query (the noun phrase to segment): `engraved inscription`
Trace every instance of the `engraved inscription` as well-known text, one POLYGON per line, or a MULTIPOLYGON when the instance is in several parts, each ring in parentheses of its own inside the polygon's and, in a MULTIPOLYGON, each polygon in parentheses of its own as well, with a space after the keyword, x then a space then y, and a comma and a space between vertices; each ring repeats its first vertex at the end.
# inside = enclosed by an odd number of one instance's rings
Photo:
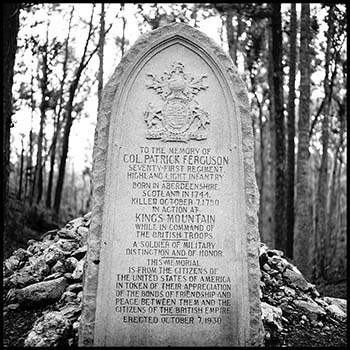
POLYGON ((184 65, 180 62, 174 62, 170 73, 165 72, 160 78, 152 74, 148 74, 150 81, 146 86, 155 90, 165 102, 159 110, 150 102, 147 109, 144 113, 144 118, 148 128, 146 138, 149 139, 160 139, 165 142, 174 141, 186 142, 190 140, 203 140, 208 137, 207 133, 210 125, 210 121, 208 113, 199 107, 198 103, 193 97, 198 94, 201 90, 205 90, 209 87, 203 83, 204 75, 196 78, 184 73, 184 65))
POLYGON ((130 209, 133 213, 131 226, 133 233, 129 236, 124 247, 125 261, 130 261, 123 270, 118 270, 115 281, 115 311, 123 324, 145 323, 154 324, 185 324, 218 326, 233 312, 231 302, 233 286, 231 276, 222 269, 227 251, 220 241, 221 232, 220 223, 223 219, 220 208, 225 200, 221 194, 225 187, 230 158, 227 152, 218 152, 208 147, 183 147, 167 145, 163 146, 141 146, 133 151, 127 150, 121 158, 126 166, 123 176, 128 187, 130 209))

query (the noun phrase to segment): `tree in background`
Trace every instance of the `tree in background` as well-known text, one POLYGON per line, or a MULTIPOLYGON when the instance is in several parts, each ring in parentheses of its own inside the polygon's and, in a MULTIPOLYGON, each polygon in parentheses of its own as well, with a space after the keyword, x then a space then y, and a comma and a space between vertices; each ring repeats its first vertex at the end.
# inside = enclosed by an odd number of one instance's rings
POLYGON ((98 98, 98 111, 100 108, 101 100, 102 100, 103 78, 103 58, 104 54, 105 32, 105 12, 104 3, 101 3, 100 25, 99 49, 98 51, 99 61, 98 82, 98 92, 97 90, 98 98))
POLYGON ((122 56, 124 56, 125 52, 126 44, 127 46, 128 41, 125 36, 126 25, 127 21, 124 13, 125 5, 124 3, 121 3, 120 10, 120 12, 122 20, 123 25, 122 26, 122 35, 120 38, 118 37, 120 40, 116 40, 117 45, 120 44, 121 57, 122 56))
POLYGON ((13 111, 12 108, 12 91, 14 68, 15 58, 17 46, 17 36, 19 28, 19 14, 21 4, 15 3, 2 3, 3 41, 2 59, 3 65, 3 128, 3 133, 2 137, 3 143, 2 162, 3 166, 2 187, 4 210, 4 217, 5 229, 6 231, 8 204, 9 189, 10 157, 10 134, 12 122, 11 120, 13 111))
POLYGON ((19 180, 19 186, 17 194, 17 199, 20 200, 21 200, 23 188, 23 178, 24 160, 24 154, 25 150, 24 147, 24 143, 23 138, 24 140, 24 134, 21 134, 22 138, 21 139, 21 148, 20 161, 19 180))
POLYGON ((315 232, 315 254, 316 252, 313 275, 314 279, 324 276, 324 252, 325 246, 324 246, 327 227, 327 217, 326 213, 327 207, 328 168, 328 157, 329 135, 329 114, 331 110, 331 100, 332 100, 330 83, 330 72, 331 52, 332 40, 334 33, 334 28, 333 3, 329 7, 328 20, 327 43, 325 57, 325 70, 324 87, 325 99, 322 126, 322 134, 321 138, 322 148, 322 153, 320 171, 316 199, 316 215, 315 219, 316 223, 315 232))
POLYGON ((49 64, 49 25, 50 21, 47 21, 46 30, 46 35, 45 44, 38 46, 38 53, 41 57, 42 62, 38 64, 40 64, 42 73, 41 77, 38 77, 41 92, 40 113, 40 125, 39 132, 37 140, 37 153, 36 162, 32 192, 32 197, 38 205, 40 201, 42 196, 43 190, 43 157, 44 135, 44 126, 46 122, 46 111, 48 107, 47 99, 48 95, 48 86, 49 64))
MULTIPOLYGON (((324 65, 325 76, 323 81, 324 93, 323 108, 320 115, 323 115, 321 130, 321 137, 322 153, 318 179, 315 212, 316 210, 315 225, 315 261, 313 275, 314 279, 322 279, 326 277, 326 271, 330 262, 326 252, 331 240, 330 237, 331 233, 328 231, 330 227, 329 222, 332 218, 328 214, 335 215, 331 208, 327 209, 329 202, 329 197, 332 196, 332 190, 333 182, 329 188, 330 169, 329 156, 331 149, 331 127, 337 114, 339 115, 340 123, 340 132, 342 133, 343 106, 339 97, 333 92, 340 61, 339 48, 345 39, 344 32, 346 31, 344 18, 337 8, 335 4, 329 4, 328 9, 326 39, 326 45, 324 65)), ((333 131, 338 129, 333 128, 333 131)))
POLYGON ((56 150, 58 139, 60 134, 61 126, 61 120, 64 107, 64 89, 67 76, 67 67, 69 55, 69 44, 71 32, 73 15, 74 11, 74 7, 72 5, 69 21, 67 35, 64 45, 64 56, 62 64, 62 77, 60 81, 57 102, 54 115, 54 130, 52 139, 50 161, 50 168, 48 181, 46 203, 46 208, 51 208, 51 199, 53 186, 54 174, 54 170, 56 159, 56 150))
POLYGON ((76 69, 74 75, 73 79, 69 86, 69 96, 64 109, 65 120, 65 124, 63 137, 62 144, 62 151, 60 161, 59 170, 55 194, 54 204, 53 208, 56 213, 59 213, 62 192, 65 174, 66 163, 69 147, 69 136, 73 121, 74 103, 75 95, 78 88, 80 79, 83 71, 85 69, 92 57, 96 52, 98 48, 98 44, 89 54, 88 51, 88 47, 93 35, 94 31, 93 21, 94 15, 94 11, 95 5, 93 5, 89 24, 88 25, 88 33, 83 52, 79 64, 76 69))
POLYGON ((271 46, 273 78, 272 77, 273 89, 272 102, 274 106, 274 115, 271 117, 274 118, 275 142, 275 162, 274 164, 275 172, 275 244, 276 248, 286 251, 286 233, 287 229, 286 224, 286 217, 285 186, 286 182, 285 177, 285 133, 284 118, 283 95, 283 81, 282 58, 282 36, 281 13, 281 5, 275 2, 272 6, 271 24, 272 34, 271 46))
POLYGON ((287 231, 286 252, 287 256, 292 259, 293 257, 294 221, 294 197, 295 175, 295 145, 294 141, 295 135, 295 89, 296 67, 297 53, 296 49, 297 29, 297 23, 296 4, 292 2, 291 7, 290 32, 289 70, 288 95, 288 111, 287 132, 288 136, 287 153, 287 169, 286 174, 287 178, 286 183, 286 227, 287 231))
MULTIPOLYGON (((74 120, 73 113, 79 114, 83 108, 84 103, 88 95, 91 84, 87 84, 88 77, 86 77, 86 81, 81 82, 82 73, 85 70, 92 58, 99 49, 100 45, 104 40, 105 36, 110 30, 112 28, 113 22, 109 25, 107 30, 103 30, 103 41, 99 40, 89 52, 88 48, 90 43, 93 43, 94 37, 97 30, 93 23, 95 6, 93 3, 90 20, 88 24, 88 33, 83 52, 79 62, 75 70, 72 81, 70 82, 68 90, 70 92, 64 108, 65 123, 62 140, 62 149, 55 195, 54 204, 53 206, 55 213, 59 213, 64 181, 66 165, 69 147, 69 138, 72 125, 74 120), (78 91, 82 89, 84 90, 84 86, 86 92, 84 98, 79 103, 75 102, 75 98, 78 91)), ((104 17, 104 10, 102 14, 104 17)), ((104 26, 104 20, 102 22, 104 26)))
POLYGON ((298 267, 305 275, 310 276, 310 245, 313 229, 312 214, 310 208, 311 188, 310 190, 309 139, 310 105, 310 44, 311 40, 310 25, 310 5, 306 3, 301 5, 300 52, 300 96, 299 109, 298 132, 297 170, 296 181, 295 221, 293 251, 293 255, 294 261, 298 267))

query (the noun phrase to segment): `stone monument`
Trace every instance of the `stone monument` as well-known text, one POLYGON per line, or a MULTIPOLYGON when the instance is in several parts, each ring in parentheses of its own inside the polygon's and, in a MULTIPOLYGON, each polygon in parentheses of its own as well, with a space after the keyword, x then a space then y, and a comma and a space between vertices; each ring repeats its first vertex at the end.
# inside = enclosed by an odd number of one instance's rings
POLYGON ((246 89, 229 57, 207 36, 190 26, 177 23, 162 27, 141 37, 123 58, 104 90, 96 128, 93 158, 93 205, 84 282, 83 305, 79 338, 79 346, 260 346, 263 342, 259 292, 260 271, 258 260, 259 236, 257 226, 258 196, 255 176, 251 119, 246 89))

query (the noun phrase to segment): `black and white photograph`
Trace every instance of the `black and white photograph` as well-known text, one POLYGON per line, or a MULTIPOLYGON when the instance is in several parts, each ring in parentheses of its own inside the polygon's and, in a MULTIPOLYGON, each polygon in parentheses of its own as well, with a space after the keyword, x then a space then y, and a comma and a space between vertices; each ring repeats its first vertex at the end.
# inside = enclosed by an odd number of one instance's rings
POLYGON ((2 5, 3 109, 2 127, 3 347, 54 347, 58 348, 111 347, 232 347, 347 347, 347 7, 345 3, 73 3, 6 3, 2 5))

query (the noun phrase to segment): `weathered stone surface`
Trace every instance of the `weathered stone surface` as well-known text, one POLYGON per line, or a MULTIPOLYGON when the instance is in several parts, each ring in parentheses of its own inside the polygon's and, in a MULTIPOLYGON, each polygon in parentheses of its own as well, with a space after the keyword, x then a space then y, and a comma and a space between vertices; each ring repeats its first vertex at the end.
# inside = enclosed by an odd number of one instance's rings
POLYGON ((284 314, 287 315, 291 315, 296 312, 291 304, 287 302, 284 302, 279 305, 279 306, 284 314))
POLYGON ((65 291, 62 295, 59 301, 61 303, 68 303, 73 302, 76 298, 76 293, 75 293, 71 291, 65 291))
POLYGON ((68 333, 69 329, 71 325, 69 320, 60 312, 56 311, 52 311, 45 314, 40 319, 36 321, 32 329, 28 335, 25 341, 25 347, 55 347, 61 345, 64 345, 64 343, 62 344, 62 339, 66 339, 65 334, 68 333))
POLYGON ((71 278, 74 280, 79 281, 81 281, 83 276, 84 270, 84 266, 85 260, 83 259, 77 262, 75 269, 72 274, 71 278))
POLYGON ((41 236, 41 240, 42 242, 49 241, 53 239, 54 239, 55 236, 58 230, 56 229, 48 231, 41 236))
POLYGON ((64 274, 66 271, 64 262, 60 261, 57 261, 55 265, 51 268, 51 272, 55 273, 59 273, 64 274))
POLYGON ((317 315, 325 315, 326 313, 324 309, 316 303, 311 300, 310 301, 298 300, 294 300, 293 303, 298 307, 308 312, 310 316, 317 315))
POLYGON ((57 279, 61 277, 62 277, 62 273, 60 272, 55 272, 51 274, 44 278, 43 281, 47 281, 57 279))
POLYGON ((15 310, 19 308, 20 306, 20 304, 18 303, 14 303, 16 304, 8 304, 8 305, 4 307, 4 311, 11 310, 15 310))
POLYGON ((321 299, 327 303, 327 304, 331 305, 333 304, 337 306, 344 312, 348 311, 347 310, 347 300, 339 298, 325 297, 324 297, 321 299))
POLYGON ((77 301, 80 302, 82 301, 83 297, 83 291, 79 291, 81 292, 78 292, 77 297, 77 301))
POLYGON ((315 298, 315 302, 316 302, 321 306, 324 308, 329 304, 324 300, 322 299, 324 298, 315 298))
POLYGON ((35 255, 35 256, 29 258, 29 264, 25 266, 25 268, 21 271, 26 270, 30 271, 33 275, 38 277, 38 279, 42 279, 44 277, 50 274, 50 268, 48 264, 46 262, 44 256, 39 255, 35 255))
POLYGON ((332 305, 328 305, 324 308, 328 311, 334 316, 338 319, 342 320, 346 318, 347 316, 345 312, 337 305, 335 304, 330 304, 332 305))
POLYGON ((73 272, 75 269, 77 265, 78 261, 75 257, 70 257, 65 260, 65 267, 68 272, 73 272))
POLYGON ((262 302, 261 304, 262 314, 262 320, 273 324, 277 327, 278 331, 283 329, 281 322, 282 316, 282 312, 281 308, 270 305, 266 302, 262 302))
POLYGON ((63 260, 64 256, 64 254, 62 250, 53 246, 53 247, 48 248, 47 250, 44 254, 44 259, 46 264, 50 266, 51 266, 55 265, 57 261, 62 260, 63 260))
MULTIPOLYGON (((192 27, 178 23, 163 27, 140 38, 123 58, 104 91, 95 134, 93 176, 94 181, 93 206, 89 236, 86 273, 84 281, 84 304, 80 334, 80 345, 138 346, 167 345, 179 346, 262 345, 263 337, 259 291, 260 270, 258 262, 259 238, 257 228, 258 193, 256 184, 253 152, 254 146, 248 97, 244 86, 231 60, 215 43, 192 27), (166 237, 164 233, 171 220, 181 220, 173 223, 186 223, 183 213, 160 212, 172 207, 169 200, 177 196, 144 194, 140 186, 151 184, 170 190, 192 191, 204 184, 209 186, 207 199, 214 199, 213 205, 200 201, 175 206, 198 215, 196 224, 208 224, 193 237, 185 237, 185 230, 175 229, 175 234, 181 233, 180 237, 166 237), (175 311, 174 307, 181 308, 182 296, 175 295, 177 290, 195 292, 197 288, 185 288, 185 283, 194 275, 192 282, 209 284, 216 279, 226 284, 225 310, 201 314, 202 318, 191 309, 186 311, 175 311), (159 292, 171 290, 174 294, 165 296, 170 300, 175 299, 171 309, 157 309, 151 314, 149 307, 131 316, 120 307, 125 300, 127 291, 126 283, 138 277, 155 279, 146 281, 147 291, 159 293, 153 299, 162 300, 159 292), (185 258, 197 268, 193 274, 178 264, 165 266, 169 270, 160 270, 160 263, 149 263, 147 259, 175 259, 178 253, 178 260, 185 258), (169 245, 169 252, 148 257, 137 252, 139 248, 158 249, 169 245), (155 231, 159 238, 135 231, 135 223, 150 224, 152 229, 142 228, 151 235, 155 231), (197 167, 201 165, 215 166, 222 166, 211 180, 207 169, 197 167), (162 179, 151 180, 148 176, 151 171, 149 165, 154 168, 153 172, 164 174, 162 179), (180 283, 180 288, 162 286, 161 282, 180 283), (116 288, 120 288, 123 293, 122 300, 115 300, 116 288), (188 324, 170 324, 177 317, 188 324), (156 272, 142 272, 143 267, 155 268, 156 272), (140 320, 147 320, 147 327, 138 327, 140 320), (185 167, 169 168, 170 157, 173 164, 185 167), (132 178, 142 172, 146 173, 145 177, 132 178), (171 254, 176 245, 176 238, 180 239, 175 253, 171 254), (157 203, 162 199, 168 199, 168 204, 157 203), (153 221, 144 216, 153 214, 153 221), (172 280, 165 281, 166 276, 171 276, 172 280), (191 260, 189 250, 194 251, 191 260), (153 243, 153 248, 144 246, 153 243), (217 189, 209 188, 212 183, 217 189)), ((219 307, 219 294, 198 297, 200 301, 207 300, 219 307)), ((196 195, 179 192, 178 199, 196 195)), ((151 303, 149 297, 134 296, 141 304, 141 298, 151 303)))
POLYGON ((73 229, 68 229, 64 228, 59 231, 58 232, 59 237, 65 238, 68 239, 78 239, 79 237, 75 230, 73 229))
POLYGON ((3 266, 4 266, 3 273, 5 277, 9 276, 9 275, 13 274, 14 270, 18 269, 20 266, 20 262, 21 262, 19 258, 15 256, 12 256, 5 260, 3 266))
POLYGON ((79 234, 81 242, 84 244, 87 242, 88 234, 88 228, 84 227, 79 227, 77 231, 78 235, 79 234))
POLYGON ((282 257, 284 255, 283 251, 275 249, 269 249, 268 251, 268 255, 270 256, 274 256, 276 255, 280 257, 282 257))
POLYGON ((288 268, 290 267, 290 263, 285 259, 280 257, 276 255, 269 258, 269 263, 271 267, 281 272, 283 272, 288 268))
POLYGON ((281 287, 285 294, 285 295, 293 297, 295 297, 296 293, 295 290, 286 286, 283 286, 281 287))
MULTIPOLYGON (((68 225, 67 223, 66 228, 72 230, 72 231, 76 231, 78 228, 83 226, 85 217, 81 217, 74 219, 68 222, 68 225)), ((88 216, 88 214, 85 215, 88 216)))
POLYGON ((65 255, 66 256, 70 256, 71 253, 79 247, 79 244, 77 240, 73 239, 64 239, 60 238, 55 244, 55 247, 62 250, 65 255))
POLYGON ((17 271, 9 277, 8 278, 4 280, 4 287, 5 289, 12 288, 22 288, 30 284, 38 282, 42 280, 49 270, 49 269, 46 264, 45 265, 41 271, 44 274, 36 273, 39 271, 37 270, 32 271, 30 267, 26 267, 19 271, 17 271))
POLYGON ((27 261, 30 256, 32 256, 32 254, 26 250, 22 248, 18 248, 20 249, 15 250, 13 254, 13 256, 15 256, 22 262, 27 261))
POLYGON ((302 290, 306 290, 310 288, 311 286, 311 284, 306 281, 302 274, 298 272, 293 269, 286 269, 283 273, 283 277, 289 282, 291 286, 297 287, 301 289, 302 290))
POLYGON ((80 315, 81 311, 81 306, 78 304, 73 303, 69 303, 62 308, 60 309, 60 313, 71 322, 75 322, 80 315))
POLYGON ((65 290, 66 286, 66 279, 63 277, 59 278, 59 279, 41 282, 30 285, 22 289, 16 291, 16 300, 21 304, 28 304, 44 302, 50 301, 54 301, 59 299, 65 290))
POLYGON ((43 242, 32 241, 30 245, 27 250, 30 253, 34 255, 36 254, 40 254, 52 244, 52 241, 50 240, 43 242))
POLYGON ((83 258, 86 254, 87 250, 87 246, 85 245, 81 247, 76 250, 72 253, 72 257, 73 257, 79 260, 83 258))
POLYGON ((75 284, 70 284, 67 288, 67 289, 65 290, 70 291, 77 293, 81 291, 83 287, 82 288, 82 283, 73 283, 75 284))

